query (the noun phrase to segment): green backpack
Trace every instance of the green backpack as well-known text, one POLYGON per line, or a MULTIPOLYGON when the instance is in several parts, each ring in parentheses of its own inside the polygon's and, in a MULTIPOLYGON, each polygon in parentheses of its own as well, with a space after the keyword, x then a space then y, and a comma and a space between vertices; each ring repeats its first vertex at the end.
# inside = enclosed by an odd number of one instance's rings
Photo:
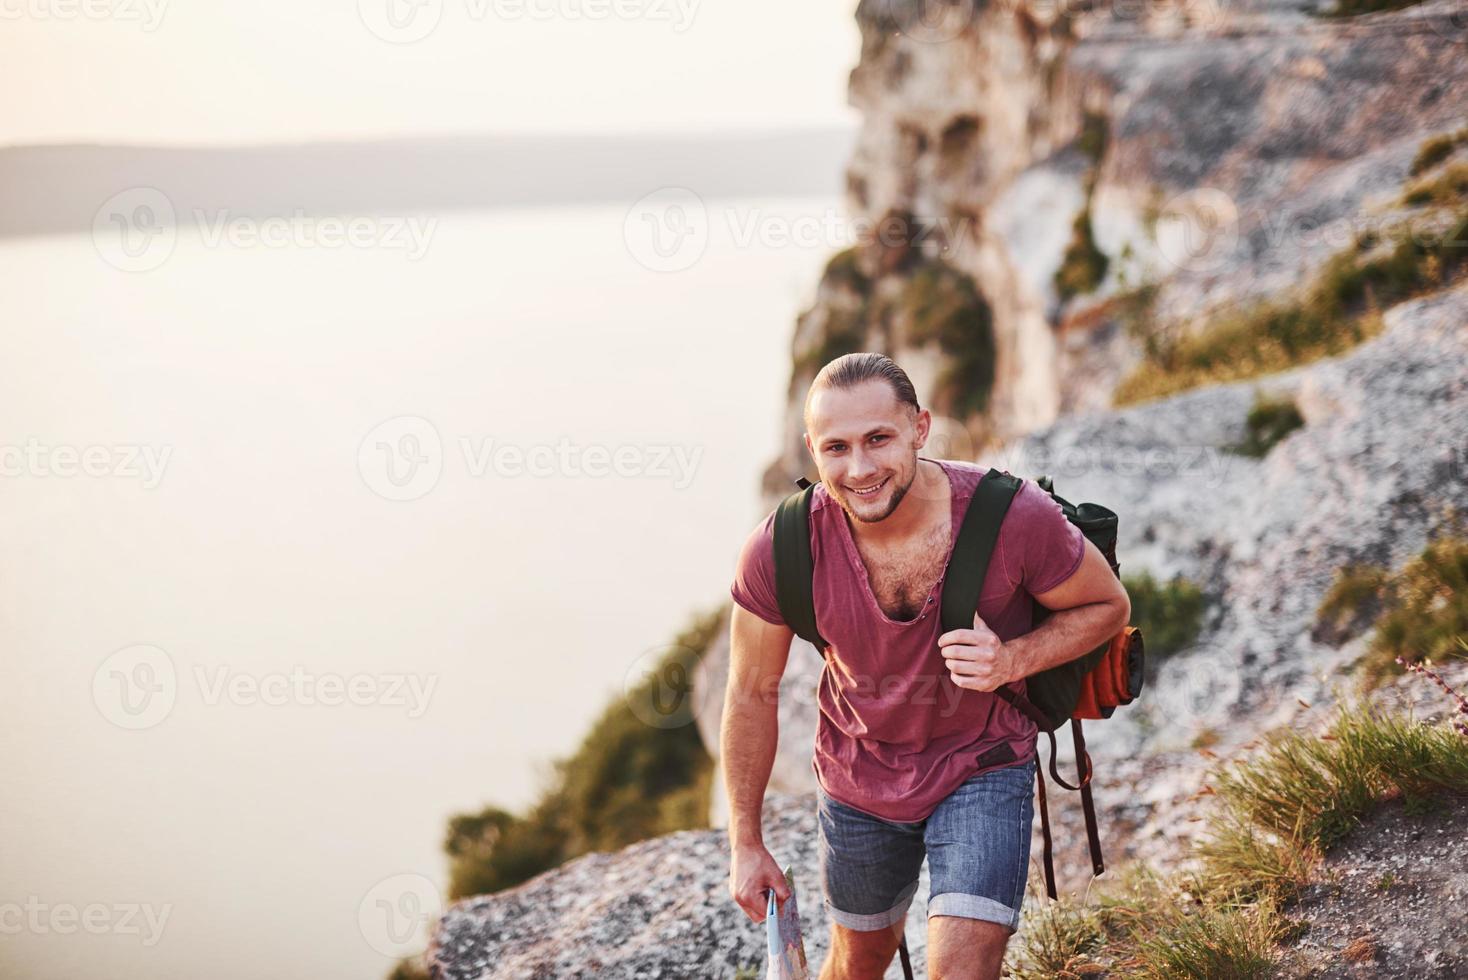
MULTIPOLYGON (((1082 656, 1026 678, 1026 696, 1005 687, 993 692, 1032 720, 1050 740, 1050 774, 1058 784, 1081 795, 1094 874, 1103 874, 1104 866, 1090 785, 1092 769, 1082 730, 1082 718, 1109 717, 1117 704, 1128 704, 1140 693, 1143 683, 1144 651, 1140 629, 1129 625, 1112 639, 1082 656), (1077 785, 1068 784, 1057 772, 1055 730, 1070 719, 1079 776, 1077 785), (1106 670, 1116 694, 1096 699, 1094 681, 1085 708, 1080 710, 1090 675, 1099 668, 1106 670)), ((961 523, 942 590, 940 613, 942 632, 970 628, 1002 521, 1023 480, 991 467, 979 482, 961 523)), ((828 657, 830 644, 819 633, 815 619, 809 527, 810 503, 816 484, 803 478, 795 481, 800 488, 779 504, 773 524, 777 600, 784 619, 792 630, 828 657)), ((1112 510, 1090 502, 1076 505, 1056 495, 1048 476, 1036 481, 1107 560, 1114 573, 1120 574, 1115 556, 1118 517, 1112 510)), ((1037 799, 1041 816, 1044 870, 1049 897, 1056 898, 1045 782, 1041 767, 1037 766, 1037 799)), ((1051 612, 1036 601, 1033 624, 1037 627, 1051 612)))

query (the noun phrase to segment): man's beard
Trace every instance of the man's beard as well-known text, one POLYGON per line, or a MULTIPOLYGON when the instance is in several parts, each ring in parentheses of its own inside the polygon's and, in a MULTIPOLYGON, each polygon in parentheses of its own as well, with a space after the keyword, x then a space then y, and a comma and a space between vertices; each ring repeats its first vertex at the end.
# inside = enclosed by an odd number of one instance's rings
MULTIPOLYGON (((871 524, 878 523, 890 517, 907 493, 916 478, 916 468, 912 479, 905 485, 896 483, 896 474, 891 478, 894 484, 889 505, 879 516, 871 517, 858 516, 848 505, 843 507, 850 519, 871 524)), ((846 499, 850 496, 850 492, 843 490, 842 499, 846 499)))

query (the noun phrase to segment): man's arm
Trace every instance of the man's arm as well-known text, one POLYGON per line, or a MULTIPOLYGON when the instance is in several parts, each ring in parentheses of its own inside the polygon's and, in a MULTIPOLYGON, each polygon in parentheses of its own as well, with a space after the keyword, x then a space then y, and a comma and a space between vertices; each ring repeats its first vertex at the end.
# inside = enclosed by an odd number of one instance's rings
POLYGON ((1083 538, 1085 548, 1079 567, 1064 582, 1045 592, 1034 594, 1035 600, 1053 612, 1038 628, 1006 642, 999 639, 976 613, 973 627, 951 630, 940 637, 939 644, 954 683, 959 687, 987 692, 1088 653, 1122 629, 1130 621, 1131 607, 1126 591, 1095 544, 1083 538))
POLYGON ((1013 667, 1011 682, 1083 656, 1113 636, 1129 623, 1131 614, 1130 600, 1124 587, 1094 543, 1085 538, 1085 553, 1077 570, 1061 584, 1045 592, 1034 595, 1035 600, 1053 612, 1040 626, 1003 644, 1013 667))
POLYGON ((754 923, 766 919, 768 892, 774 891, 778 902, 787 901, 792 893, 777 863, 762 842, 761 806, 776 752, 778 729, 778 687, 786 665, 793 633, 787 626, 769 623, 735 603, 731 621, 731 663, 721 730, 721 753, 730 808, 730 893, 754 923))
POLYGON ((778 733, 778 687, 787 663, 793 632, 787 626, 771 624, 734 603, 731 621, 731 661, 721 728, 721 755, 730 810, 729 834, 732 846, 762 844, 761 809, 776 752, 778 733))

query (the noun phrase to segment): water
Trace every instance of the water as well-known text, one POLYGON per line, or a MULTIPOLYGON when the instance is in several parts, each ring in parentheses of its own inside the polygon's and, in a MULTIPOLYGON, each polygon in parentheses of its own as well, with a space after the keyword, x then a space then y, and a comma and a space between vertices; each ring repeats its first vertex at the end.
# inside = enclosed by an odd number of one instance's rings
MULTIPOLYGON (((550 758, 570 753, 639 657, 668 643, 693 612, 724 601, 737 548, 758 517, 757 478, 776 447, 795 315, 809 300, 831 242, 738 244, 737 229, 716 220, 703 258, 682 272, 647 269, 624 238, 624 206, 442 214, 421 259, 400 250, 212 244, 189 228, 159 267, 129 274, 112 267, 88 235, 0 243, 5 311, 0 379, 0 516, 5 719, 0 969, 6 976, 89 978, 384 977, 395 960, 370 922, 385 883, 408 874, 446 885, 441 845, 448 816, 493 804, 519 810, 536 798, 550 758), (505 444, 557 460, 554 474, 534 476, 483 453, 505 444), (596 447, 622 453, 622 475, 585 476, 596 447)), ((768 221, 821 214, 834 200, 708 202, 768 221)))

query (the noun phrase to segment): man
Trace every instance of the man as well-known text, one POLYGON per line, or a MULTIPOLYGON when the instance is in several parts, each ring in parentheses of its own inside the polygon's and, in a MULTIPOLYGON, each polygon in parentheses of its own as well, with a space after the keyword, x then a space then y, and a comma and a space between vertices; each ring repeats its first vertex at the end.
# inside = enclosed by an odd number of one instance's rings
MULTIPOLYGON (((1063 514, 1051 497, 1027 479, 1005 515, 971 627, 940 634, 940 598, 949 555, 970 498, 987 467, 920 457, 932 424, 905 372, 885 355, 861 352, 833 360, 814 378, 805 406, 805 442, 822 478, 810 502, 816 625, 831 646, 818 688, 819 720, 813 765, 817 780, 822 888, 833 931, 821 980, 881 978, 897 949, 924 856, 930 864, 928 971, 931 978, 998 978, 1007 941, 1018 926, 1027 873, 1032 820, 1036 729, 1030 720, 991 692, 1008 683, 1023 693, 1023 677, 1083 655, 1119 631, 1130 620, 1129 598, 1102 555, 1063 514), (1030 596, 1054 614, 1032 631, 1030 596)), ((790 891, 762 840, 760 814, 776 748, 778 686, 794 635, 779 613, 774 583, 772 513, 748 536, 733 583, 732 652, 721 739, 730 810, 731 894, 754 921, 763 921, 768 888, 783 902, 790 891)))

